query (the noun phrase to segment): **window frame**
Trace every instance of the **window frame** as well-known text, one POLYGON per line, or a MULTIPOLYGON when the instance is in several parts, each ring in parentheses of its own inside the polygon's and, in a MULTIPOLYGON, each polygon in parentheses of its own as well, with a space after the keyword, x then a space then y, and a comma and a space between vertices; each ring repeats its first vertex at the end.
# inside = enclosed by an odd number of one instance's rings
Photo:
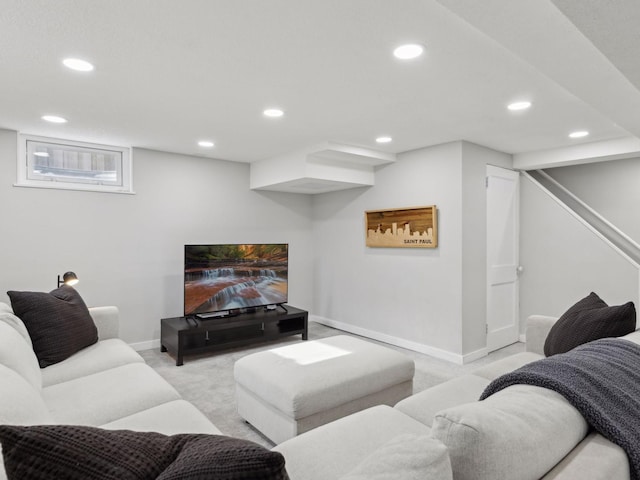
POLYGON ((17 180, 14 186, 21 187, 27 187, 113 193, 134 194, 132 182, 132 157, 130 148, 64 139, 25 134, 20 133, 18 137, 17 180), (121 159, 121 168, 116 170, 116 184, 108 181, 92 180, 84 178, 72 182, 68 177, 51 174, 44 176, 34 172, 34 162, 30 162, 29 155, 28 142, 44 143, 59 146, 63 150, 75 150, 80 149, 89 151, 93 153, 108 152, 119 154, 121 159))

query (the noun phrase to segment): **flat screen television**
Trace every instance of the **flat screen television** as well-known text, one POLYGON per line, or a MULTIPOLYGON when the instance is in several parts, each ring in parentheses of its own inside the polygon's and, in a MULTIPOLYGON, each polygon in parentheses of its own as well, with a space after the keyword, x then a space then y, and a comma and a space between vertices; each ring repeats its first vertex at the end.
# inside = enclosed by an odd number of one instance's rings
POLYGON ((247 311, 260 307, 276 306, 286 303, 288 298, 288 244, 218 244, 214 245, 185 245, 184 256, 184 316, 196 315, 204 317, 217 313, 241 310, 247 311))

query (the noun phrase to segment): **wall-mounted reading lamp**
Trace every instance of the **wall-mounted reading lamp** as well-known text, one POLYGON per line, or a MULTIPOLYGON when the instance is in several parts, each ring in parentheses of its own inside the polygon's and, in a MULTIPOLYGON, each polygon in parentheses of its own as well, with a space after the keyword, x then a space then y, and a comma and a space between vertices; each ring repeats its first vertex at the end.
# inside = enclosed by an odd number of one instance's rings
POLYGON ((71 286, 77 284, 79 281, 77 275, 73 272, 70 271, 63 274, 62 279, 61 278, 59 274, 58 277, 58 287, 59 287, 63 284, 71 286))

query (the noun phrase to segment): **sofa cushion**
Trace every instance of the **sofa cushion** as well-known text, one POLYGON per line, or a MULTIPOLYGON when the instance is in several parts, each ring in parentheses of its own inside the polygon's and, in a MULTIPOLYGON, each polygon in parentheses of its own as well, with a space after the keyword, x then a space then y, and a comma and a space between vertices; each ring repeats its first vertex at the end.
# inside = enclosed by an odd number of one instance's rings
POLYGON ((608 306, 596 293, 591 292, 588 296, 580 300, 568 309, 551 328, 544 345, 544 354, 548 356, 566 352, 582 344, 602 338, 623 336, 634 331, 636 326, 636 313, 633 301, 617 306, 608 306))
POLYGON ((27 425, 52 423, 53 419, 39 392, 34 387, 15 371, 3 365, 0 365, 0 424, 23 424, 27 425))
POLYGON ((624 339, 640 345, 640 330, 637 330, 633 332, 622 337, 624 339))
POLYGON ((183 433, 223 434, 220 430, 199 410, 192 404, 185 400, 180 399, 164 403, 101 425, 100 428, 115 430, 127 429, 139 431, 152 431, 168 435, 183 433))
POLYGON ((97 329, 84 302, 76 290, 69 286, 65 285, 48 293, 40 292, 23 292, 11 291, 7 292, 11 300, 13 310, 18 317, 25 323, 33 344, 34 351, 42 368, 60 362, 82 349, 98 341, 97 329))
POLYGON ((144 359, 132 348, 120 339, 108 339, 100 341, 81 350, 68 358, 63 362, 49 366, 42 370, 42 386, 49 386, 132 363, 144 363, 144 359))
POLYGON ((284 455, 291 480, 319 480, 336 479, 348 473, 376 450, 384 446, 390 439, 403 434, 413 434, 417 436, 429 435, 430 428, 391 407, 384 405, 380 405, 350 415, 316 428, 282 443, 272 449, 284 455))
MULTIPOLYGON (((53 423, 53 420, 47 408, 40 395, 40 391, 35 388, 24 378, 14 370, 3 365, 0 365, 0 424, 13 424, 22 425, 45 424, 53 423)), ((0 480, 6 480, 3 462, 0 461, 0 480)))
POLYGON ((448 380, 413 395, 397 403, 394 408, 430 427, 436 414, 443 409, 471 402, 476 401, 490 382, 488 379, 479 376, 468 374, 448 380))
POLYGON ((452 479, 452 472, 447 449, 441 442, 427 436, 418 436, 410 434, 405 434, 394 438, 373 452, 345 476, 341 477, 341 480, 415 480, 434 479, 443 480, 452 479))
POLYGON ((177 400, 180 396, 177 391, 149 366, 143 363, 132 363, 43 388, 42 395, 55 421, 62 424, 73 424, 98 426, 170 401, 177 400))
POLYGON ((432 435, 448 446, 454 477, 458 480, 538 480, 555 465, 585 437, 588 427, 581 414, 558 393, 543 388, 526 385, 513 385, 483 400, 447 409, 437 414, 433 424, 432 435))
POLYGON ((501 376, 527 364, 544 358, 542 355, 531 352, 520 352, 492 362, 482 367, 473 370, 472 373, 477 376, 482 377, 491 381, 501 376))
POLYGON ((42 386, 42 378, 41 371, 36 357, 31 347, 16 330, 6 323, 0 321, 0 364, 7 366, 15 371, 28 381, 38 392, 42 386))
POLYGON ((624 450, 601 435, 593 431, 552 469, 544 476, 543 480, 566 479, 611 480, 629 480, 631 475, 628 457, 624 450))
POLYGON ((12 327, 22 336, 32 349, 33 349, 32 341, 28 331, 23 321, 14 314, 10 306, 1 302, 0 305, 2 308, 0 311, 0 322, 6 323, 12 327))
POLYGON ((49 480, 53 478, 63 478, 69 480, 152 480, 193 480, 206 478, 212 480, 254 479, 259 480, 283 480, 287 478, 282 455, 272 452, 257 444, 244 440, 221 436, 205 435, 185 435, 167 436, 152 432, 136 432, 127 430, 111 431, 90 427, 58 425, 28 427, 10 426, 0 426, 0 439, 2 443, 5 466, 9 480, 49 480))

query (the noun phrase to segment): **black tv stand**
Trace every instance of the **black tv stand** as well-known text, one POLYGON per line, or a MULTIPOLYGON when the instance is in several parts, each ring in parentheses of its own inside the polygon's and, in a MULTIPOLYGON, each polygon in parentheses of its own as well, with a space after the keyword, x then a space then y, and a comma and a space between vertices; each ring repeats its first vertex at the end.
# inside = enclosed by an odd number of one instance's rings
POLYGON ((226 316, 203 319, 192 317, 178 317, 161 319, 161 352, 168 352, 175 357, 177 366, 182 365, 184 355, 218 351, 229 348, 274 340, 284 337, 301 334, 303 340, 308 340, 308 312, 291 306, 279 305, 283 311, 276 309, 259 309, 253 312, 235 313, 231 316, 226 316))

